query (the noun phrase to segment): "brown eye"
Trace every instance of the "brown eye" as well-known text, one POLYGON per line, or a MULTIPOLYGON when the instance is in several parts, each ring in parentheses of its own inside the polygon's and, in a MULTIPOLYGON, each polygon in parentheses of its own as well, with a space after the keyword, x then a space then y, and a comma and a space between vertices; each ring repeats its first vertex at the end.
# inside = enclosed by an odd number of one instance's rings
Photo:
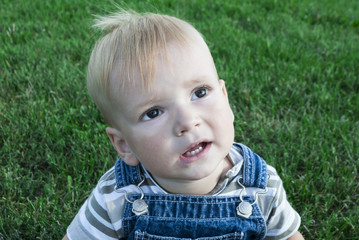
POLYGON ((147 117, 152 119, 153 118, 157 117, 159 114, 160 113, 158 109, 154 109, 152 110, 151 110, 148 112, 146 114, 147 117))
POLYGON ((142 118, 142 120, 146 121, 151 120, 159 116, 163 113, 162 110, 155 108, 153 109, 152 109, 146 112, 142 118))
POLYGON ((207 93, 207 89, 203 87, 199 89, 194 92, 194 96, 191 98, 195 99, 204 97, 207 93))

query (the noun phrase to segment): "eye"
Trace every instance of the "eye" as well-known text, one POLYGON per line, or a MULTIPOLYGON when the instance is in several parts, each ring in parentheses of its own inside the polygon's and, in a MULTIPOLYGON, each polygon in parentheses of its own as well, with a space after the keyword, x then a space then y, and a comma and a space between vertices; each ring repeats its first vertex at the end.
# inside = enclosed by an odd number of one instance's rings
POLYGON ((192 96, 192 100, 202 98, 207 95, 208 89, 205 87, 200 87, 202 88, 197 89, 192 96))
POLYGON ((160 109, 154 108, 155 109, 151 109, 144 114, 142 118, 143 121, 146 121, 151 120, 159 116, 163 113, 160 109))

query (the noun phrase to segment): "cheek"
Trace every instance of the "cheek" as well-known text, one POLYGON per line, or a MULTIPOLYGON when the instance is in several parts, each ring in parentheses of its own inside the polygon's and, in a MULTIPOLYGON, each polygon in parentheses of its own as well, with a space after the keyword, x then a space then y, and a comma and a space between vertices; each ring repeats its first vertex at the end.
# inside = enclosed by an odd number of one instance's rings
POLYGON ((229 113, 229 117, 232 124, 234 123, 234 115, 232 109, 231 110, 230 106, 228 106, 229 110, 228 109, 229 113))
POLYGON ((147 128, 139 129, 135 132, 131 133, 132 135, 130 143, 130 145, 138 158, 141 159, 147 158, 151 155, 161 154, 160 153, 160 149, 162 149, 168 140, 165 135, 165 131, 164 129, 160 129, 148 127, 147 128))
POLYGON ((234 115, 232 110, 230 106, 227 98, 223 97, 222 105, 223 109, 223 114, 225 115, 229 122, 230 121, 233 125, 234 119, 234 115))
POLYGON ((230 138, 234 138, 234 124, 233 126, 234 120, 234 115, 227 101, 220 101, 222 102, 218 102, 218 104, 214 105, 212 115, 213 117, 212 122, 217 131, 221 136, 230 138))
POLYGON ((227 100, 223 97, 221 97, 218 101, 212 102, 211 106, 210 107, 212 116, 218 121, 223 124, 225 123, 228 124, 229 122, 233 124, 234 120, 234 116, 232 111, 227 100))

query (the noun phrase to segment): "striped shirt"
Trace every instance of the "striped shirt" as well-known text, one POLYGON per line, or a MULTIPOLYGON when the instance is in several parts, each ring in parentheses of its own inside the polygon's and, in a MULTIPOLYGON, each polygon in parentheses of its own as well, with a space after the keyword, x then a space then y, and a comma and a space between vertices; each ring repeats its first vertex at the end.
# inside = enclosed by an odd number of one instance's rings
MULTIPOLYGON (((89 197, 82 206, 70 225, 67 230, 68 239, 117 239, 124 238, 122 228, 122 219, 125 202, 124 193, 115 191, 114 188, 116 184, 114 169, 113 167, 103 175, 89 197)), ((300 225, 300 217, 288 202, 282 181, 273 167, 267 165, 269 178, 266 192, 262 194, 258 194, 258 205, 263 215, 267 225, 266 239, 287 239, 297 231, 300 225)), ((237 182, 238 178, 241 178, 241 174, 243 159, 241 155, 236 151, 231 150, 229 156, 235 166, 227 172, 225 176, 209 194, 217 196, 238 196, 242 189, 237 182)), ((167 193, 152 178, 148 172, 143 168, 146 181, 140 186, 145 194, 162 194, 167 193)), ((243 192, 243 197, 248 196, 254 196, 256 192, 264 192, 261 188, 247 187, 243 192)), ((138 193, 139 191, 136 185, 129 185, 121 189, 130 194, 138 193)))

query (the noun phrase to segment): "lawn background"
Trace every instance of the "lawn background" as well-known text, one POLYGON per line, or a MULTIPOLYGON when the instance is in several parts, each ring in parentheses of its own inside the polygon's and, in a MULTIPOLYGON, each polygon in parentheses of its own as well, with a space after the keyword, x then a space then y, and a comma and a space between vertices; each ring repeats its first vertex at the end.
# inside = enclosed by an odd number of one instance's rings
MULTIPOLYGON (((359 233, 359 183, 358 179, 359 153, 359 1, 353 0, 321 1, 293 0, 283 1, 267 0, 219 1, 172 1, 168 0, 138 1, 117 1, 123 7, 143 11, 153 11, 173 15, 191 22, 205 37, 214 57, 220 77, 225 79, 235 117, 236 141, 245 143, 277 169, 283 180, 290 201, 302 218, 301 232, 308 239, 356 239, 359 233)), ((116 9, 112 1, 78 0, 47 1, 43 0, 0 0, 0 227, 0 239, 60 239, 65 233, 66 228, 103 173, 113 165, 117 157, 105 134, 106 125, 87 93, 85 81, 87 63, 91 49, 99 34, 90 28, 94 14, 105 14, 116 9)))

